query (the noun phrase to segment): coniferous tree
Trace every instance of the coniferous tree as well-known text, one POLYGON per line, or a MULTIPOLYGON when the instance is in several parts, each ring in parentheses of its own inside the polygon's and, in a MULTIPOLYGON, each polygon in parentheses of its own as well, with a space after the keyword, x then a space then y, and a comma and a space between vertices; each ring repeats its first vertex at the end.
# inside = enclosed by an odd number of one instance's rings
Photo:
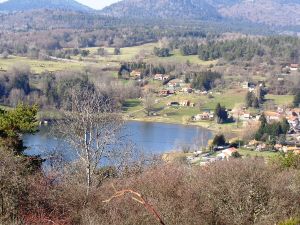
POLYGON ((282 118, 284 119, 281 121, 281 128, 283 133, 285 134, 289 131, 290 127, 290 124, 289 124, 287 119, 286 118, 282 118))
POLYGON ((248 92, 246 96, 245 103, 246 101, 246 106, 248 107, 259 108, 259 100, 253 92, 248 92))
POLYGON ((114 51, 114 55, 120 55, 121 53, 121 52, 120 48, 115 48, 114 51))
POLYGON ((287 133, 290 127, 288 121, 285 119, 284 119, 280 122, 278 122, 268 123, 266 118, 264 114, 262 114, 262 116, 260 118, 261 125, 255 135, 255 139, 259 141, 267 141, 267 140, 271 143, 272 143, 277 140, 282 139, 287 133))
POLYGON ((265 132, 265 128, 267 124, 267 120, 264 114, 262 114, 259 120, 261 123, 261 124, 258 130, 255 135, 255 139, 259 141, 260 140, 261 140, 265 132))
POLYGON ((252 105, 253 93, 251 92, 247 92, 246 99, 245 98, 246 107, 251 107, 252 105))
POLYGON ((228 119, 228 114, 225 108, 220 105, 220 103, 218 103, 215 110, 215 116, 217 123, 221 124, 222 123, 226 122, 228 119))
POLYGON ((295 95, 294 98, 293 103, 295 107, 299 107, 300 103, 300 90, 298 90, 295 95))
POLYGON ((226 145, 226 140, 223 134, 219 135, 216 135, 213 140, 212 145, 215 146, 222 146, 226 145))

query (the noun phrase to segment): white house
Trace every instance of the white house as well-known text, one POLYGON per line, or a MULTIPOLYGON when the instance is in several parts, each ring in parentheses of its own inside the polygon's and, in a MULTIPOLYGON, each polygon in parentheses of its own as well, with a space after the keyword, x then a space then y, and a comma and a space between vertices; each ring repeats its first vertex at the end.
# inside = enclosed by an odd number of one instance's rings
POLYGON ((226 150, 220 151, 222 152, 218 154, 217 157, 224 159, 227 159, 233 156, 233 154, 238 153, 238 150, 236 148, 232 147, 233 148, 224 149, 226 150))
POLYGON ((290 70, 293 71, 297 71, 299 67, 299 64, 291 64, 290 66, 290 70))

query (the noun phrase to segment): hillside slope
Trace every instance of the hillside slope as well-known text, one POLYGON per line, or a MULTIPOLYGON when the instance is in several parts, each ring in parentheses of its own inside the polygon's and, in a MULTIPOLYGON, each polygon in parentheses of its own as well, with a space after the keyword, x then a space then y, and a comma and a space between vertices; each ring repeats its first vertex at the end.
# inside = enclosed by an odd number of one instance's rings
POLYGON ((103 9, 102 13, 113 16, 120 17, 145 18, 159 18, 168 19, 172 18, 181 19, 201 19, 205 20, 212 19, 220 19, 221 17, 217 10, 213 6, 209 4, 205 1, 189 0, 126 0, 119 2, 112 5, 103 9))
POLYGON ((9 1, 1 3, 0 6, 0 11, 22 11, 40 9, 60 9, 67 10, 84 11, 88 11, 92 9, 88 7, 82 4, 81 4, 74 0, 9 0, 9 1))
POLYGON ((213 20, 229 20, 238 21, 242 20, 271 25, 289 26, 292 25, 300 25, 300 0, 124 0, 102 9, 102 14, 120 17, 138 18, 145 19, 151 18, 178 19, 190 19, 213 20))
POLYGON ((222 16, 231 18, 236 19, 245 19, 254 22, 263 23, 271 25, 300 25, 300 1, 298 0, 254 0, 252 1, 242 1, 236 4, 223 6, 219 8, 219 12, 220 12, 222 16))

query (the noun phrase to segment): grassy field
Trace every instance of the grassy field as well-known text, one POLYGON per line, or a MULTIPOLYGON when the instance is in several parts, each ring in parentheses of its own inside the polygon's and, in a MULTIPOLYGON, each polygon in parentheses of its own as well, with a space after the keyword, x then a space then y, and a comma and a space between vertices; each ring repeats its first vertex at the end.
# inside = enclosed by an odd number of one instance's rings
MULTIPOLYGON (((231 90, 226 90, 222 93, 213 93, 210 97, 206 95, 195 94, 191 94, 179 93, 172 96, 166 97, 157 97, 158 102, 155 106, 155 111, 159 111, 161 115, 162 114, 169 113, 175 115, 175 114, 180 116, 187 115, 195 115, 195 113, 199 113, 205 109, 214 110, 217 104, 219 103, 227 108, 234 108, 234 106, 244 103, 246 94, 246 91, 238 89, 229 89, 231 90), (199 105, 200 103, 200 107, 166 107, 169 102, 181 102, 185 100, 188 100, 199 105)), ((129 106, 126 111, 129 113, 136 111, 138 105, 136 104, 132 108, 128 102, 129 106)), ((129 100, 130 102, 134 102, 136 100, 129 100)))
POLYGON ((266 95, 265 99, 266 98, 268 100, 273 100, 275 104, 280 105, 287 105, 292 104, 294 96, 292 95, 266 95))
MULTIPOLYGON (((123 113, 133 120, 152 122, 159 122, 183 124, 188 124, 202 126, 217 131, 225 130, 238 131, 236 123, 221 124, 217 124, 213 121, 204 121, 192 122, 190 118, 208 109, 213 111, 218 103, 219 103, 228 109, 232 109, 245 103, 246 90, 240 89, 228 89, 230 90, 225 90, 221 93, 215 92, 210 96, 197 94, 190 94, 180 93, 167 97, 156 97, 156 103, 153 110, 157 114, 154 116, 147 116, 143 107, 142 101, 139 99, 131 99, 127 101, 123 109, 123 113), (185 100, 188 100, 198 105, 195 107, 173 107, 167 106, 169 102, 181 102, 185 100)), ((275 103, 279 105, 287 104, 292 102, 293 97, 288 95, 284 96, 271 95, 267 95, 266 99, 270 100, 274 100, 275 103)), ((250 111, 257 111, 254 109, 250 109, 250 111)), ((254 152, 254 153, 259 155, 261 153, 254 152)), ((250 155, 253 152, 249 152, 250 155)))
MULTIPOLYGON (((246 157, 261 157, 265 159, 267 161, 279 155, 281 153, 275 152, 271 152, 267 151, 263 152, 259 152, 253 151, 246 149, 240 148, 242 149, 238 149, 238 151, 243 158, 246 157)), ((193 153, 184 153, 181 151, 175 151, 173 152, 165 153, 162 157, 163 160, 167 162, 185 162, 188 156, 193 156, 193 153)), ((199 160, 193 162, 193 165, 201 165, 199 164, 203 161, 202 158, 199 158, 199 160)), ((217 156, 218 153, 220 153, 220 152, 216 152, 211 155, 212 156, 217 156)))
POLYGON ((155 111, 157 115, 155 116, 147 116, 143 108, 142 101, 138 99, 131 99, 126 102, 123 108, 123 113, 133 120, 152 122, 163 122, 168 123, 187 124, 196 125, 209 128, 213 130, 229 129, 233 130, 236 129, 236 124, 232 123, 219 125, 212 121, 207 121, 191 122, 191 117, 196 115, 207 109, 214 110, 217 104, 220 103, 227 108, 232 108, 236 105, 243 103, 245 98, 246 92, 243 90, 227 90, 222 93, 212 93, 213 98, 206 95, 194 94, 189 94, 179 93, 175 95, 167 97, 157 97, 156 100, 159 103, 155 103, 153 111, 155 111), (173 107, 167 106, 169 102, 181 102, 185 100, 188 100, 196 104, 200 103, 201 107, 198 106, 194 107, 173 107))
MULTIPOLYGON (((104 62, 115 62, 130 61, 136 59, 138 55, 143 58, 145 62, 152 63, 162 62, 169 63, 185 63, 188 61, 193 64, 206 65, 214 64, 218 61, 204 61, 199 59, 197 55, 191 56, 182 56, 178 49, 174 50, 170 57, 157 57, 153 55, 153 48, 158 47, 158 43, 151 43, 143 45, 130 47, 121 48, 121 55, 114 55, 114 48, 103 48, 106 50, 107 54, 105 57, 97 55, 97 51, 98 47, 88 48, 84 49, 90 51, 90 56, 83 59, 90 60, 98 60, 104 62)), ((75 57, 76 60, 80 57, 75 57)))
POLYGON ((274 152, 266 151, 261 152, 253 151, 246 149, 238 149, 239 153, 244 157, 262 157, 267 159, 271 158, 275 156, 278 156, 279 154, 278 152, 274 152))
POLYGON ((31 68, 32 72, 37 73, 41 73, 47 71, 51 72, 64 70, 75 69, 81 69, 85 67, 87 65, 83 62, 71 62, 51 61, 39 60, 22 57, 11 56, 7 59, 0 59, 0 70, 6 70, 12 67, 12 66, 25 65, 29 65, 31 68))
POLYGON ((87 57, 73 56, 72 59, 76 61, 51 61, 32 59, 24 57, 14 56, 10 56, 6 59, 0 59, 0 70, 5 71, 13 66, 18 65, 29 65, 33 73, 41 73, 47 71, 52 72, 66 70, 70 70, 81 69, 87 66, 108 67, 118 67, 120 62, 127 61, 131 61, 135 59, 139 56, 143 58, 145 62, 152 63, 164 62, 167 63, 185 63, 188 61, 193 64, 206 65, 214 64, 218 61, 203 61, 198 58, 198 56, 182 56, 178 50, 174 50, 171 56, 162 58, 157 57, 152 54, 154 47, 159 45, 156 43, 151 43, 138 46, 121 48, 121 55, 113 55, 114 48, 105 48, 108 54, 104 57, 97 55, 98 47, 88 48, 84 48, 90 51, 90 55, 87 57))

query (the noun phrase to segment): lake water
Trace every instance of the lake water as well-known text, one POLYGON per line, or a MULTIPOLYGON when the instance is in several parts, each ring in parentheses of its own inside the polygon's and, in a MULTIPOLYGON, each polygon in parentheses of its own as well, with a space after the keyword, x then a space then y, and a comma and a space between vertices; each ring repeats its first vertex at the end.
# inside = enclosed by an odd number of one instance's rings
MULTIPOLYGON (((192 146, 193 148, 197 148, 207 145, 208 141, 212 136, 212 132, 204 128, 193 126, 187 126, 170 124, 158 123, 134 122, 126 122, 123 132, 128 138, 138 149, 143 151, 146 153, 150 153, 157 154, 179 149, 179 146, 192 146)), ((29 147, 27 153, 31 155, 43 155, 49 151, 67 149, 68 145, 61 139, 53 136, 47 127, 42 127, 38 133, 34 135, 24 135, 24 144, 29 147)))

